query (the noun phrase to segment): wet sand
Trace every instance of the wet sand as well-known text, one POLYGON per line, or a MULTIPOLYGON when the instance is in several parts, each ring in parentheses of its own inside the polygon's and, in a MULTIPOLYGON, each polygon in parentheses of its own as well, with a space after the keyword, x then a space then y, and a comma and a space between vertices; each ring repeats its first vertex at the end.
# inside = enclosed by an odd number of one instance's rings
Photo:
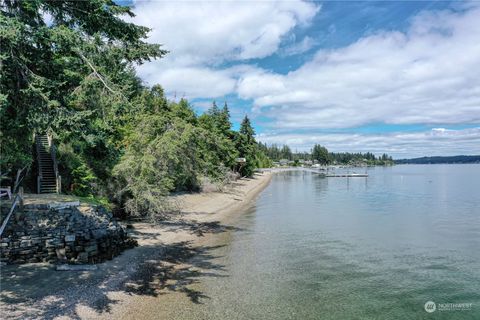
MULTIPOLYGON (((251 179, 242 179, 235 182, 223 192, 189 194, 173 197, 181 209, 182 214, 156 226, 146 223, 134 223, 129 232, 139 243, 138 247, 126 251, 112 260, 98 265, 98 271, 55 271, 53 265, 42 263, 2 266, 0 286, 1 290, 0 312, 3 319, 168 319, 178 311, 171 308, 172 302, 184 301, 192 307, 203 299, 202 292, 197 289, 200 278, 208 274, 221 276, 223 271, 222 266, 215 264, 215 257, 209 252, 216 247, 215 237, 228 236, 228 231, 236 229, 231 222, 249 206, 256 197, 268 184, 272 173, 257 174, 251 179)), ((183 312, 190 312, 187 306, 183 312)))

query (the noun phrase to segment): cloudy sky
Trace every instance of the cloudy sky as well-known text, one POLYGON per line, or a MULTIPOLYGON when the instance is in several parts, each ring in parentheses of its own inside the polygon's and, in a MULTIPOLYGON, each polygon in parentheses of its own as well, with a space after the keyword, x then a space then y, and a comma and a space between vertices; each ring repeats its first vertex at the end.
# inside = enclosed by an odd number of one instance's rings
POLYGON ((334 151, 386 152, 397 158, 436 155, 480 154, 480 2, 416 1, 388 1, 378 2, 330 1, 316 2, 295 0, 281 1, 138 1, 129 2, 136 16, 132 21, 152 28, 149 41, 162 44, 170 52, 165 58, 138 66, 139 75, 149 85, 160 83, 172 98, 186 96, 198 112, 203 112, 215 100, 220 104, 227 100, 236 127, 245 113, 254 120, 258 140, 269 143, 286 144, 299 151, 308 150, 317 142, 334 151))

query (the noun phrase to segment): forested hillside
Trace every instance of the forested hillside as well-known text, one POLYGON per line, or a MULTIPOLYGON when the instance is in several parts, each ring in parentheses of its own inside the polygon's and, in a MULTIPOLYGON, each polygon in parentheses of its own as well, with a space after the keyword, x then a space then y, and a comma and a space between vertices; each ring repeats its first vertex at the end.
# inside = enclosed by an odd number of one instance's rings
POLYGON ((437 164, 460 163, 480 163, 480 155, 475 156, 475 155, 470 156, 460 155, 458 156, 443 156, 425 157, 409 159, 403 159, 395 160, 395 163, 400 164, 437 164))
POLYGON ((167 99, 161 86, 145 87, 135 73, 134 66, 168 54, 160 45, 145 42, 149 29, 127 22, 120 17, 133 14, 129 8, 108 0, 75 1, 7 0, 1 2, 0 32, 1 56, 0 102, 1 106, 1 173, 12 180, 19 168, 30 168, 24 186, 33 188, 35 177, 33 153, 33 134, 38 133, 50 133, 58 146, 57 154, 62 182, 62 191, 111 203, 133 215, 161 216, 167 208, 165 196, 174 191, 201 189, 203 184, 223 184, 235 169, 243 176, 251 175, 255 167, 268 165, 268 159, 257 146, 252 125, 246 116, 238 133, 232 130, 227 103, 220 110, 215 103, 205 114, 198 117, 187 100, 171 101, 167 99), (236 160, 239 156, 247 159, 245 164, 237 165, 236 160))

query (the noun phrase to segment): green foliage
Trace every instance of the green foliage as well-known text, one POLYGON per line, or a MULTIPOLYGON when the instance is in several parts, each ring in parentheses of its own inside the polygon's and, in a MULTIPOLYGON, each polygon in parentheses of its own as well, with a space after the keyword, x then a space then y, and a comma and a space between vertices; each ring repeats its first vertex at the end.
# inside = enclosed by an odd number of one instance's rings
POLYGON ((90 196, 85 197, 79 196, 81 202, 84 202, 95 205, 100 205, 104 207, 108 210, 113 210, 114 208, 108 198, 95 196, 90 195, 90 196))
POLYGON ((171 192, 200 190, 202 181, 224 184, 237 168, 235 159, 240 156, 247 158, 247 164, 239 169, 242 175, 251 176, 257 167, 272 165, 266 153, 258 149, 254 131, 249 119, 245 117, 239 132, 233 132, 227 103, 221 109, 214 103, 206 113, 198 117, 185 98, 177 102, 168 101, 160 84, 146 89, 136 75, 134 66, 167 54, 159 45, 145 42, 149 29, 125 21, 122 16, 133 15, 129 7, 119 5, 110 0, 70 1, 27 0, 19 1, 6 0, 0 6, 0 39, 2 46, 0 54, 1 75, 0 82, 0 119, 3 125, 0 135, 0 172, 9 171, 13 176, 17 169, 32 163, 32 137, 34 133, 52 132, 57 147, 57 156, 63 191, 97 201, 108 199, 125 208, 130 214, 158 218, 172 209, 165 197, 171 192), (48 23, 43 19, 47 14, 53 19, 48 23))
POLYGON ((2 1, 0 8, 0 39, 1 45, 0 62, 2 73, 0 80, 2 133, 0 140, 2 151, 2 170, 14 171, 30 161, 31 137, 35 131, 43 133, 50 129, 59 134, 57 138, 64 142, 81 139, 102 133, 106 140, 119 139, 116 132, 118 116, 129 107, 128 96, 140 86, 133 70, 133 63, 141 63, 150 59, 163 56, 166 52, 157 45, 144 42, 149 29, 123 21, 122 14, 132 15, 129 8, 108 0, 71 1, 24 0, 20 1, 2 1), (46 13, 52 17, 52 22, 47 25, 44 19, 46 13))
POLYGON ((328 151, 327 148, 324 147, 318 144, 315 144, 312 150, 312 157, 313 159, 318 161, 321 164, 325 165, 330 163, 331 161, 331 159, 328 151))
POLYGON ((273 166, 273 162, 262 150, 258 149, 255 155, 255 162, 256 160, 255 166, 258 168, 269 168, 273 166))
POLYGON ((113 173, 123 187, 120 191, 119 197, 125 197, 125 208, 132 215, 146 215, 155 219, 163 216, 170 208, 165 198, 171 191, 185 189, 194 189, 198 187, 198 177, 196 169, 198 165, 197 159, 194 155, 196 138, 195 129, 191 124, 180 121, 172 123, 163 115, 148 115, 141 117, 136 127, 129 138, 129 142, 124 155, 114 169, 113 173))
POLYGON ((391 157, 384 153, 383 155, 377 158, 375 155, 369 152, 365 153, 350 153, 347 152, 343 153, 331 153, 330 156, 334 162, 339 164, 358 165, 392 165, 393 161, 391 157))
MULTIPOLYGON (((31 139, 21 135, 16 139, 11 140, 10 141, 11 137, 4 137, 3 126, 0 132, 0 173, 7 173, 11 178, 15 174, 17 169, 24 167, 32 163, 33 160, 32 155, 31 139)), ((13 129, 9 132, 16 132, 18 131, 13 129)), ((2 119, 0 117, 0 122, 1 120, 3 125, 2 119)))
POLYGON ((95 190, 94 185, 96 181, 96 178, 84 159, 79 152, 75 152, 75 149, 80 150, 78 144, 75 148, 71 145, 61 144, 57 150, 60 174, 62 178, 62 191, 83 197, 92 196, 95 190))
POLYGON ((96 178, 93 174, 91 170, 89 169, 85 163, 82 163, 78 166, 72 169, 72 179, 73 177, 72 186, 72 194, 85 197, 92 195, 92 184, 96 178))
POLYGON ((238 154, 233 138, 235 134, 231 129, 231 125, 229 117, 229 111, 226 103, 221 111, 214 101, 212 107, 199 117, 198 124, 203 130, 200 141, 201 155, 204 165, 204 175, 212 177, 215 180, 222 180, 225 174, 219 172, 225 172, 220 168, 228 168, 233 169, 235 166, 235 160, 238 154))
POLYGON ((248 117, 249 116, 245 116, 241 123, 239 133, 244 136, 245 136, 247 144, 251 145, 256 143, 254 136, 255 136, 255 132, 248 117))
POLYGON ((200 116, 199 121, 200 125, 207 130, 215 132, 226 137, 232 137, 231 127, 230 116, 228 107, 226 102, 222 110, 218 108, 215 101, 214 101, 211 108, 208 109, 207 112, 200 116))
POLYGON ((290 148, 286 145, 280 147, 275 144, 269 146, 265 144, 259 143, 258 145, 259 149, 267 155, 272 161, 279 161, 283 159, 294 161, 294 165, 298 165, 296 163, 300 164, 300 160, 312 160, 324 165, 327 164, 364 165, 392 165, 393 163, 392 157, 385 154, 377 158, 373 153, 368 152, 366 153, 350 153, 346 152, 340 153, 330 153, 326 148, 316 144, 311 151, 311 153, 305 152, 292 152, 290 148))
POLYGON ((469 156, 459 155, 457 156, 443 156, 425 157, 409 159, 405 159, 393 160, 390 156, 390 161, 394 161, 394 163, 399 164, 442 164, 449 163, 447 164, 460 163, 480 163, 480 155, 475 155, 469 156))
POLYGON ((233 166, 237 154, 232 140, 221 132, 215 113, 207 113, 198 119, 187 101, 183 99, 178 103, 151 99, 145 91, 142 95, 144 102, 142 108, 143 112, 132 118, 125 141, 126 146, 125 152, 113 172, 122 187, 117 197, 122 198, 129 213, 133 215, 145 215, 155 219, 163 217, 171 208, 166 198, 170 192, 185 191, 199 191, 204 178, 208 177, 210 181, 219 182, 224 180, 229 166, 233 166), (161 104, 163 112, 159 113, 157 108, 161 104))
POLYGON ((240 157, 246 158, 246 163, 241 165, 239 168, 240 175, 249 177, 253 175, 254 171, 257 167, 256 154, 257 156, 257 143, 254 137, 255 133, 250 121, 246 115, 241 123, 239 132, 235 138, 235 143, 240 157))
POLYGON ((290 160, 299 159, 309 159, 311 155, 306 155, 302 158, 302 154, 295 154, 293 153, 288 145, 283 145, 281 148, 275 144, 268 146, 265 144, 259 143, 259 148, 271 159, 275 161, 278 161, 282 159, 290 160))

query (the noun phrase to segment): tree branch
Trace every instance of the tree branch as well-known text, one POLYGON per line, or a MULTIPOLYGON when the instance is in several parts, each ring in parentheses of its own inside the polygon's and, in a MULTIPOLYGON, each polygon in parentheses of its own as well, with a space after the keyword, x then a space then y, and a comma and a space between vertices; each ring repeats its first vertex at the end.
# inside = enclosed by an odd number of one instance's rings
POLYGON ((100 74, 84 55, 78 50, 75 50, 75 51, 93 71, 93 72, 101 82, 102 82, 106 89, 107 89, 112 93, 117 94, 117 92, 110 88, 106 82, 100 74))

